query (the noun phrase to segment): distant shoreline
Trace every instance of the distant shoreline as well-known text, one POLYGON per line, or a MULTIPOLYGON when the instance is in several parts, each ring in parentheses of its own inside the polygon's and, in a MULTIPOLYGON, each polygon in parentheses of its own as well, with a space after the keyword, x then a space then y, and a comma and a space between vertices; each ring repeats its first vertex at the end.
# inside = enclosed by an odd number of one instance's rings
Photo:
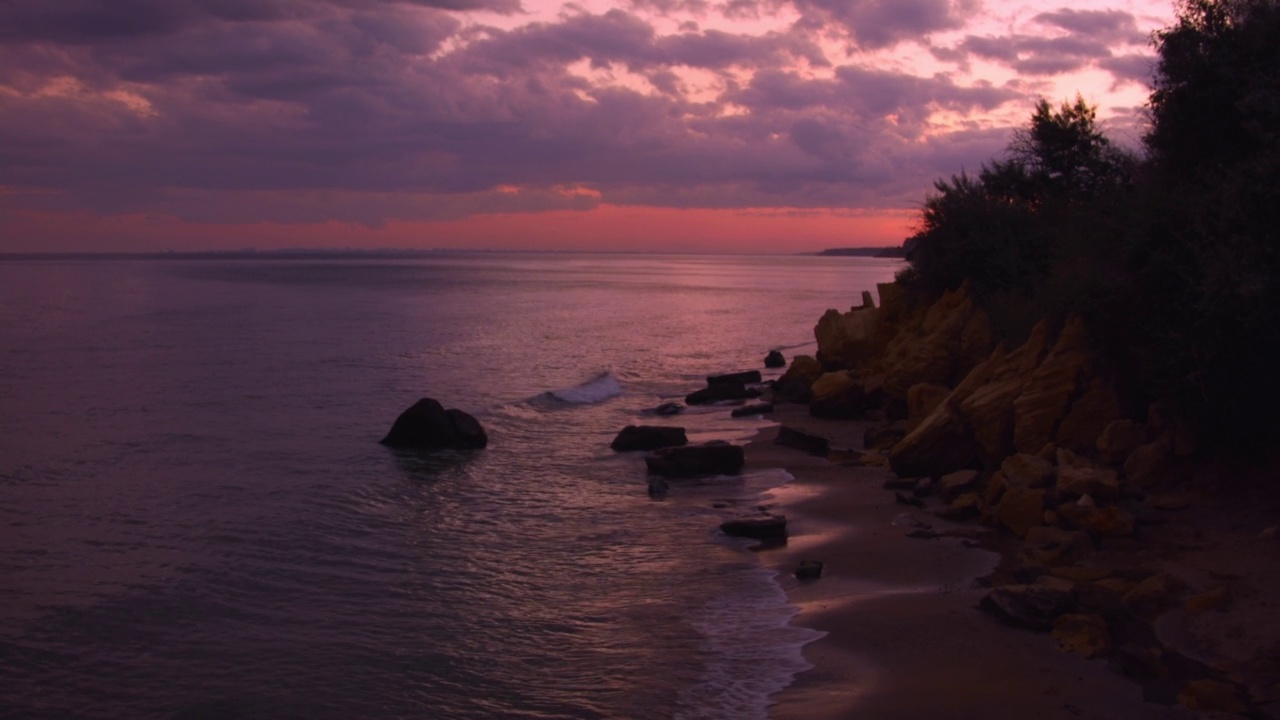
POLYGON ((891 246, 887 247, 830 248, 812 254, 817 256, 836 257, 866 257, 889 258, 905 258, 906 251, 904 246, 891 246))
MULTIPOLYGON (((729 256, 742 255, 758 256, 767 253, 695 253, 582 250, 482 249, 441 248, 419 249, 263 249, 242 248, 233 250, 157 251, 135 252, 0 252, 0 262, 43 261, 127 261, 150 260, 273 260, 412 259, 466 255, 498 255, 502 254, 549 255, 569 254, 576 255, 719 255, 729 256)), ((792 253, 775 253, 779 256, 792 255, 810 256, 904 258, 902 247, 873 247, 869 248, 835 248, 814 252, 792 253)))

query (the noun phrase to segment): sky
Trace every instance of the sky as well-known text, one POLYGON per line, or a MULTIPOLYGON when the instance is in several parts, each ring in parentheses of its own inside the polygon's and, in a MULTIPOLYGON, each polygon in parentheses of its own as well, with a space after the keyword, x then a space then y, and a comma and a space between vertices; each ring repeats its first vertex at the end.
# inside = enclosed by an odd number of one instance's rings
POLYGON ((0 0, 0 252, 217 250, 244 248, 438 248, 733 252, 802 252, 831 247, 897 245, 909 234, 932 182, 998 157, 1042 96, 1055 104, 1081 95, 1094 105, 1110 138, 1137 146, 1154 58, 1151 34, 1174 20, 1171 0, 676 0, 0 0))

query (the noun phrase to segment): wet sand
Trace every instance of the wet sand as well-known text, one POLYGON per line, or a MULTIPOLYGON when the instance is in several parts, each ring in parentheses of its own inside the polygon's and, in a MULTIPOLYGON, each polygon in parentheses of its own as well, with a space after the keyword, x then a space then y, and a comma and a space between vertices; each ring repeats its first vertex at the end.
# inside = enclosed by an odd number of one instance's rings
MULTIPOLYGON (((1091 661, 1059 651, 1050 635, 1007 627, 975 607, 985 591, 975 581, 996 566, 998 555, 977 547, 973 539, 986 530, 979 525, 948 523, 926 510, 899 504, 882 483, 893 475, 886 469, 841 464, 773 444, 777 426, 763 430, 747 447, 748 468, 785 467, 796 479, 764 498, 764 504, 788 517, 790 538, 784 547, 759 551, 763 564, 779 570, 779 579, 799 613, 794 623, 828 633, 805 648, 805 657, 816 667, 798 676, 791 687, 775 696, 771 716, 777 720, 820 720, 831 718, 931 720, 1050 719, 1136 720, 1205 717, 1179 708, 1144 702, 1140 686, 1111 671, 1104 660, 1091 661), (794 579, 794 567, 807 558, 825 563, 823 578, 805 583, 794 579), (924 528, 960 534, 927 539, 909 537, 908 533, 924 528)), ((805 406, 780 405, 771 420, 830 438, 833 449, 860 449, 865 423, 810 419, 805 406)))

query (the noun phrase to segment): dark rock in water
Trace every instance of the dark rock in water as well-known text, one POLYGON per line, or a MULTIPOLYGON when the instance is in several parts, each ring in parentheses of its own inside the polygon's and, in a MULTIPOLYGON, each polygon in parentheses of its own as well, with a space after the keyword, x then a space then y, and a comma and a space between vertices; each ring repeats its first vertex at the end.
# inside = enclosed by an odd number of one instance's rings
POLYGON ((683 412, 685 408, 680 403, 672 402, 664 403, 653 410, 654 413, 661 416, 668 416, 677 415, 683 412))
POLYGON ((773 403, 757 403, 734 409, 731 413, 731 417, 742 417, 760 414, 772 413, 774 409, 773 403))
POLYGON ((1035 630, 1050 630, 1057 618, 1071 611, 1075 605, 1074 587, 1071 582, 1054 578, 1042 578, 1033 584, 1025 585, 1010 585, 992 590, 980 601, 979 607, 1007 624, 1035 630))
POLYGON ((423 398, 399 415, 388 434, 379 442, 393 448, 415 450, 456 449, 475 449, 487 447, 487 435, 480 423, 472 416, 460 410, 454 409, 445 410, 439 402, 430 398, 423 398))
POLYGON ((714 441, 703 444, 664 448, 655 451, 645 458, 647 469, 650 474, 671 477, 689 477, 738 474, 741 470, 745 460, 743 447, 720 441, 714 441))
POLYGON ((760 383, 762 380, 762 374, 757 370, 746 371, 712 376, 707 377, 707 382, 708 386, 714 386, 722 384, 745 384, 760 383))
POLYGON ((729 536, 763 540, 785 539, 787 535, 785 515, 767 515, 751 516, 723 522, 720 526, 721 531, 729 536))
POLYGON ((705 388, 686 395, 685 402, 690 405, 703 404, 728 400, 739 400, 755 398, 761 395, 762 391, 756 388, 749 388, 740 382, 725 382, 711 385, 705 388))
POLYGON ((829 450, 829 442, 827 438, 811 434, 786 426, 781 426, 775 440, 775 444, 798 449, 813 455, 826 456, 829 450))
POLYGON ((771 350, 764 359, 764 366, 767 368, 781 368, 786 366, 786 362, 785 358, 781 352, 777 350, 771 350))
POLYGON ((620 452, 640 450, 654 450, 659 448, 688 444, 685 429, 681 427, 653 426, 637 426, 629 425, 620 431, 611 444, 612 449, 620 452))
POLYGON ((648 488, 648 493, 651 498, 658 499, 664 499, 667 495, 669 488, 669 484, 663 479, 659 477, 649 479, 648 488))
POLYGON ((794 572, 796 578, 802 580, 810 580, 817 579, 821 577, 824 565, 821 561, 803 560, 794 572))

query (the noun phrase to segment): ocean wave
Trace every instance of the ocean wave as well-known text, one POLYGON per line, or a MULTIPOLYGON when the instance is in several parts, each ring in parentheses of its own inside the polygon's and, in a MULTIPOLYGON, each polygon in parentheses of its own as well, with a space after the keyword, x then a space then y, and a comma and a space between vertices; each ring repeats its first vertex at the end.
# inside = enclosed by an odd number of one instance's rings
POLYGON ((605 371, 586 381, 567 388, 544 392, 532 399, 531 403, 543 405, 585 405, 602 403, 623 393, 620 381, 611 371, 605 371))

